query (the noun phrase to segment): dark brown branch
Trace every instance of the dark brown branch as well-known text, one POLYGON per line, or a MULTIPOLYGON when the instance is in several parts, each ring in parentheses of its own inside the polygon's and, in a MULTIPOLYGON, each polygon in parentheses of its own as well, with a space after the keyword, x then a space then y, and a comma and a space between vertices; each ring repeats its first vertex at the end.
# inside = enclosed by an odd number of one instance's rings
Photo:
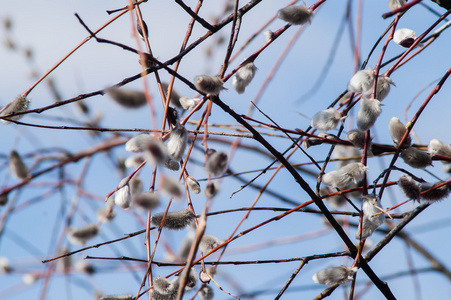
MULTIPOLYGON (((321 200, 310 187, 285 158, 280 152, 279 152, 268 142, 251 126, 234 111, 217 97, 213 97, 213 102, 250 131, 254 134, 254 139, 264 146, 269 151, 283 164, 293 177, 294 179, 311 198, 323 213, 337 233, 344 242, 355 258, 357 253, 357 249, 353 243, 349 238, 343 229, 338 223, 321 200)), ((387 284, 381 281, 369 266, 362 258, 361 261, 361 268, 381 292, 387 299, 396 299, 390 290, 387 284)))

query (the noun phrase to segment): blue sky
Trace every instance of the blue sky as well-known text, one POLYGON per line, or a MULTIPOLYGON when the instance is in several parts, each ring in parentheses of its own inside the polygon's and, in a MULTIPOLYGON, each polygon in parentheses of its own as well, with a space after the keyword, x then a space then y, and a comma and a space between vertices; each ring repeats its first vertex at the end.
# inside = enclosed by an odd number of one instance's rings
MULTIPOLYGON (((46 271, 40 260, 55 256, 57 244, 68 245, 62 230, 72 203, 79 202, 71 224, 81 226, 96 220, 95 213, 105 195, 116 187, 122 177, 110 159, 130 156, 121 145, 109 153, 98 153, 89 163, 82 161, 64 167, 65 178, 76 181, 86 166, 88 170, 82 189, 91 195, 80 195, 73 184, 66 184, 60 191, 49 188, 62 175, 55 171, 37 179, 30 187, 10 195, 10 202, 17 196, 16 209, 9 218, 0 239, 0 255, 9 258, 15 270, 11 275, 0 275, 0 299, 39 299, 43 285, 42 279, 29 286, 22 283, 24 273, 46 271), (33 203, 33 199, 54 190, 53 194, 33 203)), ((312 115, 326 107, 345 89, 354 69, 348 27, 338 45, 332 44, 345 11, 346 1, 326 1, 289 52, 258 102, 259 108, 284 128, 308 128, 312 115), (336 48, 336 55, 320 88, 310 99, 298 101, 316 81, 332 48, 336 48)), ((10 37, 20 49, 15 52, 0 46, 0 106, 5 105, 33 84, 32 70, 42 74, 88 35, 73 14, 77 12, 92 30, 111 19, 104 11, 124 6, 126 1, 62 1, 21 1, 2 5, 0 19, 9 17, 13 23, 12 32, 0 31, 1 40, 10 37), (28 48, 33 50, 33 62, 28 62, 22 52, 28 48)), ((296 213, 254 231, 232 243, 223 261, 287 258, 342 251, 344 246, 336 233, 326 230, 319 215, 296 213), (285 238, 296 240, 248 251, 241 248, 279 240, 285 238)), ((405 107, 417 96, 406 115, 409 121, 433 88, 427 85, 440 79, 449 68, 449 32, 445 31, 430 47, 391 76, 396 85, 382 104, 382 113, 371 132, 375 143, 392 144, 387 125, 391 117, 395 116, 404 122, 405 107)), ((51 74, 64 99, 108 87, 140 72, 137 56, 115 47, 90 40, 51 74)), ((46 153, 44 149, 64 148, 75 153, 94 147, 112 135, 107 133, 95 138, 82 131, 56 130, 17 126, 13 124, 1 128, 0 161, 0 188, 8 187, 19 182, 9 175, 6 156, 14 149, 23 154, 28 167, 34 164, 36 153, 49 159, 41 163, 35 171, 55 163, 56 151, 46 153)), ((122 263, 114 261, 93 261, 99 272, 92 277, 76 272, 66 275, 57 272, 50 282, 46 299, 89 299, 95 290, 108 294, 136 293, 144 268, 136 263, 136 274, 127 270, 122 263)), ((263 290, 271 291, 257 295, 255 299, 273 299, 297 267, 299 262, 243 266, 223 265, 218 270, 217 281, 234 295, 263 290)), ((153 54, 162 62, 178 53, 189 19, 174 1, 150 1, 142 6, 143 16, 149 27, 153 54)), ((429 207, 403 230, 449 268, 450 202, 446 199, 429 207)), ((275 62, 299 27, 291 27, 254 61, 259 70, 243 96, 235 92, 229 79, 220 95, 222 100, 238 113, 245 114, 275 62)), ((200 74, 214 75, 220 70, 230 29, 230 24, 187 55, 180 66, 179 73, 189 80, 200 74), (217 37, 226 38, 225 44, 216 47, 217 37), (213 48, 211 57, 205 54, 209 47, 213 48)), ((451 296, 450 280, 435 271, 411 276, 401 276, 387 282, 398 299, 443 299, 451 296)), ((449 132, 449 97, 451 88, 448 81, 425 109, 413 131, 418 138, 415 142, 427 145, 432 137, 451 144, 449 132)), ((102 115, 101 126, 107 128, 149 128, 151 124, 149 109, 125 110, 106 96, 96 96, 86 99, 92 117, 102 115)), ((369 265, 382 277, 409 270, 409 260, 415 269, 430 267, 428 260, 396 237, 369 265)), ((353 263, 348 258, 331 258, 309 262, 298 275, 282 299, 311 299, 325 288, 312 282, 311 277, 315 272, 332 265, 353 263)), ((380 16, 389 9, 384 1, 368 1, 363 4, 361 54, 362 61, 393 18, 384 20, 380 16)), ((144 228, 146 215, 139 211, 118 209, 114 222, 101 225, 101 235, 89 242, 95 244, 144 228)), ((221 192, 213 201, 211 211, 250 206, 259 192, 249 187, 229 198, 244 183, 232 178, 221 180, 221 192)), ((237 49, 288 1, 263 1, 243 19, 237 49)), ((74 262, 87 255, 108 257, 121 255, 145 259, 144 236, 138 236, 110 247, 106 246, 74 255, 74 262)), ((74 103, 39 114, 30 114, 20 120, 28 123, 67 125, 69 119, 87 121, 74 103), (53 121, 50 116, 64 119, 53 121)), ((300 203, 310 199, 283 169, 269 185, 269 189, 300 203)), ((209 217, 206 233, 226 239, 243 216, 243 211, 209 217)), ((400 20, 398 27, 412 28, 419 35, 438 18, 418 4, 400 20)), ((230 168, 237 172, 265 168, 272 160, 240 148, 230 163, 230 168)), ((132 38, 130 17, 125 15, 102 32, 100 36, 135 47, 137 42, 132 38)), ((443 164, 437 161, 425 171, 412 169, 400 161, 396 164, 429 181, 448 180, 450 176, 442 171, 443 164)), ((46 106, 55 101, 44 81, 30 93, 31 109, 46 106)), ((189 165, 190 175, 198 179, 207 178, 202 166, 204 154, 195 149, 189 165)), ((238 230, 245 230, 279 214, 270 210, 252 213, 238 230)), ((176 253, 188 230, 174 232, 163 230, 162 240, 176 253)), ((369 158, 369 179, 373 181, 391 160, 391 156, 369 158)), ((265 43, 261 34, 229 66, 229 72, 265 43)), ((206 0, 200 14, 207 20, 220 15, 225 4, 206 0)), ((386 189, 382 203, 387 207, 406 200, 395 186, 386 189)), ((269 194, 264 194, 256 206, 292 208, 269 194)), ((230 124, 234 120, 214 106, 210 122, 216 124, 230 124)), ((324 145, 311 148, 306 151, 317 160, 323 159, 330 147, 324 145)), ((179 80, 174 87, 180 95, 192 97, 196 94, 179 80)), ((287 139, 267 137, 280 152, 291 144, 287 139)), ((146 77, 156 104, 160 103, 154 75, 146 77)), ((401 53, 405 49, 391 42, 387 48, 386 59, 401 53)), ((202 194, 193 196, 194 209, 200 213, 206 198, 202 194)), ((355 128, 356 105, 346 120, 345 131, 355 128)), ((139 177, 149 186, 152 169, 146 165, 139 177)), ((363 299, 380 299, 380 292, 373 287, 363 295, 363 299)), ((365 290, 366 275, 359 270, 357 293, 365 290)), ((176 270, 172 267, 154 268, 154 275, 164 276, 176 270)), ((155 255, 158 260, 168 259, 165 248, 160 245, 155 255)), ((307 158, 299 152, 289 161, 293 163, 307 162, 307 158)), ((196 23, 192 41, 204 34, 205 30, 196 23)), ((367 65, 374 67, 381 49, 380 44, 367 65)), ((394 211, 398 213, 409 211, 418 204, 409 203, 394 211)), ((227 152, 230 146, 210 141, 210 146, 227 152)), ((174 211, 186 208, 186 198, 170 207, 174 211)), ((274 31, 286 24, 277 19, 267 28, 274 31)), ((127 88, 143 89, 143 80, 128 83, 127 88)), ((339 288, 330 299, 343 299, 346 290, 339 288)), ((218 299, 230 299, 211 283, 218 299)), ((272 172, 268 172, 255 182, 264 185, 272 172)), ((157 125, 161 123, 162 105, 157 105, 157 125)), ((243 138, 243 144, 262 148, 254 141, 243 138)), ((383 236, 377 232, 370 238, 375 245, 383 236)), ((262 115, 254 111, 253 117, 264 122, 270 122, 262 115)), ((302 173, 313 187, 317 179, 302 173)), ((394 170, 389 180, 396 180, 402 174, 394 170)), ((7 207, 0 207, 0 220, 6 216, 7 207)), ((443 13, 443 9, 425 0, 426 4, 443 13)), ((169 80, 169 74, 160 71, 163 82, 169 80)), ((354 23, 358 3, 352 3, 354 23)), ((164 169, 164 174, 175 178, 176 174, 164 169)), ((331 162, 326 171, 335 169, 336 164, 331 162)), ((249 181, 255 174, 247 174, 242 177, 249 181)), ((197 111, 192 120, 198 120, 201 114, 197 111)), ((156 212, 164 211, 166 205, 161 205, 156 212)), ((349 234, 352 239, 356 230, 351 228, 349 234)), ((187 5, 194 6, 196 1, 186 1, 187 5)), ((188 124, 187 129, 194 129, 196 125, 188 124)), ((162 202, 167 203, 169 199, 162 196, 162 202)), ((216 131, 228 131, 211 126, 216 131)), ((195 144, 201 147, 201 139, 195 144)))

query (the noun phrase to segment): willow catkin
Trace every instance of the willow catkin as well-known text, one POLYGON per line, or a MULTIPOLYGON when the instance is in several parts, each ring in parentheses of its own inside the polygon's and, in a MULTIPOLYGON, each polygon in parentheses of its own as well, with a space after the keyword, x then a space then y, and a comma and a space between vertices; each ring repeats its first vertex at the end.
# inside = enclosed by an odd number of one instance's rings
MULTIPOLYGON (((385 75, 379 75, 378 77, 376 91, 375 98, 379 100, 380 101, 384 100, 388 95, 390 91, 391 87, 391 85, 395 85, 389 77, 385 75)), ((373 87, 371 85, 371 88, 363 91, 362 93, 362 97, 367 99, 371 97, 373 91, 373 87)))
POLYGON ((81 245, 83 246, 86 242, 87 241, 95 237, 99 232, 98 226, 95 224, 90 224, 80 228, 69 227, 67 231, 67 237, 68 239, 72 244, 81 245))
MULTIPOLYGON (((191 210, 186 209, 181 211, 175 212, 168 212, 166 216, 165 221, 163 225, 164 228, 175 230, 179 230, 184 228, 190 224, 194 220, 195 216, 191 210)), ((151 221, 154 226, 160 226, 163 219, 164 213, 158 213, 151 217, 151 221)))
POLYGON ((408 48, 415 42, 416 36, 414 31, 410 29, 406 28, 400 28, 395 31, 395 32, 393 36, 393 41, 397 44, 403 47, 408 48))
POLYGON ((218 95, 219 93, 223 88, 223 81, 218 77, 214 77, 205 75, 202 75, 195 77, 194 84, 197 89, 205 94, 218 95))
POLYGON ((199 250, 203 252, 204 254, 210 251, 214 248, 218 246, 220 243, 219 239, 216 237, 212 235, 206 234, 204 234, 199 244, 199 250))
POLYGON ((427 153, 412 147, 410 147, 400 151, 400 156, 406 164, 414 168, 424 169, 425 168, 429 166, 432 166, 432 161, 431 156, 427 153))
POLYGON ((406 0, 389 0, 388 2, 388 6, 392 11, 406 4, 406 0))
POLYGON ((216 182, 212 182, 208 183, 206 187, 205 188, 204 193, 207 198, 213 198, 218 192, 220 187, 219 182, 215 181, 216 182))
POLYGON ((181 97, 180 96, 179 101, 180 103, 184 110, 185 109, 190 111, 193 110, 201 101, 201 99, 199 98, 189 98, 185 96, 181 97))
MULTIPOLYGON (((397 117, 392 117, 389 122, 389 132, 395 146, 398 147, 401 140, 407 130, 406 128, 397 117)), ((410 147, 411 143, 411 139, 410 135, 408 135, 402 147, 406 148, 410 147)))
POLYGON ((96 271, 95 267, 91 264, 89 263, 85 260, 80 260, 75 263, 75 269, 76 271, 85 273, 89 275, 91 275, 95 273, 96 271))
POLYGON ((158 206, 160 203, 158 195, 152 192, 144 192, 146 193, 141 193, 133 196, 132 198, 132 202, 133 206, 135 206, 145 210, 151 210, 158 206))
POLYGON ((431 155, 432 156, 439 155, 449 157, 451 157, 451 146, 439 140, 434 138, 435 139, 431 139, 428 145, 428 151, 431 155))
POLYGON ((154 138, 149 134, 138 134, 126 142, 125 146, 125 150, 129 152, 145 152, 147 149, 148 145, 151 141, 154 138))
POLYGON ((240 94, 244 93, 245 89, 249 84, 252 80, 254 76, 257 69, 252 61, 240 67, 237 71, 233 77, 232 82, 232 84, 236 91, 240 94))
POLYGON ((371 69, 361 70, 359 71, 353 75, 348 83, 347 89, 351 92, 356 93, 361 93, 363 92, 371 89, 373 84, 374 76, 373 70, 370 68, 371 69))
POLYGON ((154 277, 152 283, 153 287, 153 291, 154 293, 158 293, 159 295, 168 296, 173 295, 177 293, 178 283, 178 278, 176 278, 172 281, 164 277, 157 276, 159 277, 154 277))
POLYGON ((277 14, 277 17, 293 25, 302 25, 308 22, 311 22, 311 19, 313 15, 313 11, 310 9, 306 7, 305 3, 302 5, 291 5, 279 10, 277 14))
POLYGON ((178 171, 180 169, 180 165, 179 162, 171 158, 168 158, 163 165, 165 167, 170 170, 174 171, 178 171))
POLYGON ((163 178, 161 186, 163 191, 171 197, 180 198, 182 197, 182 190, 179 182, 176 180, 170 177, 165 176, 163 178))
POLYGON ((214 290, 209 286, 207 285, 200 289, 198 296, 199 294, 200 299, 205 300, 212 300, 214 297, 214 290))
POLYGON ((114 199, 114 204, 124 209, 126 209, 130 207, 131 199, 131 194, 130 183, 129 185, 130 180, 127 176, 120 181, 118 185, 118 189, 115 194, 114 199))
POLYGON ((354 275, 357 271, 357 267, 350 267, 342 265, 343 266, 335 266, 331 267, 321 270, 313 275, 312 279, 315 283, 327 285, 342 284, 352 280, 354 275))
POLYGON ((381 210, 382 210, 382 205, 379 197, 372 195, 366 195, 362 197, 362 209, 363 213, 362 222, 362 226, 359 225, 356 234, 356 239, 360 239, 363 240, 371 236, 374 231, 383 223, 384 219, 384 215, 381 210))
POLYGON ((143 92, 132 90, 114 87, 106 89, 106 92, 115 102, 126 108, 138 108, 144 106, 147 102, 145 94, 143 92))
POLYGON ((18 152, 14 150, 10 152, 9 161, 9 167, 12 174, 15 178, 19 179, 23 179, 29 176, 29 173, 27 168, 21 157, 18 152))
POLYGON ((187 176, 189 177, 186 177, 186 182, 189 189, 195 194, 199 194, 201 192, 201 188, 199 182, 192 177, 191 176, 187 176))
POLYGON ((142 164, 145 160, 145 157, 141 154, 135 154, 125 159, 124 164, 126 168, 135 168, 142 164))
MULTIPOLYGON (((1 111, 0 116, 1 117, 11 114, 26 111, 28 108, 30 101, 29 99, 21 95, 20 95, 14 99, 11 103, 7 104, 5 108, 0 110, 1 111)), ((23 113, 22 115, 17 115, 13 116, 3 119, 1 119, 2 123, 6 124, 10 124, 12 120, 16 121, 23 117, 23 113)))
POLYGON ((439 187, 435 187, 442 183, 442 181, 439 181, 434 184, 428 183, 429 182, 424 182, 420 184, 420 199, 426 201, 431 202, 435 202, 444 199, 444 198, 448 197, 449 193, 450 193, 449 189, 447 185, 443 185, 439 187))
POLYGON ((133 295, 129 294, 125 294, 123 295, 109 295, 103 296, 99 299, 102 300, 131 300, 135 299, 133 295))
POLYGON ((314 128, 326 131, 337 128, 338 123, 346 118, 346 116, 342 116, 342 114, 337 110, 333 108, 328 108, 328 109, 320 111, 314 115, 311 121, 311 126, 314 128))
POLYGON ((0 273, 7 274, 11 272, 12 272, 13 269, 9 260, 7 257, 0 257, 0 273))
POLYGON ((401 175, 398 181, 398 185, 405 196, 413 200, 419 200, 420 198, 420 194, 421 190, 420 189, 420 185, 409 176, 405 175, 401 175))
POLYGON ((372 127, 375 123, 377 119, 381 112, 381 105, 379 100, 371 98, 372 99, 367 99, 363 98, 360 104, 360 108, 357 115, 357 126, 361 131, 366 131, 372 127))
POLYGON ((360 163, 352 163, 345 166, 337 170, 331 171, 323 175, 322 180, 323 183, 329 186, 341 189, 346 189, 351 183, 357 184, 361 180, 362 180, 368 168, 368 167, 363 164, 359 162, 360 163))
POLYGON ((145 21, 143 19, 142 22, 143 26, 141 26, 141 23, 138 18, 136 24, 138 35, 139 33, 140 38, 144 41, 145 41, 145 37, 148 37, 149 33, 148 32, 148 27, 145 21))
POLYGON ((186 147, 188 135, 187 136, 187 131, 183 125, 178 122, 177 122, 176 126, 173 128, 171 132, 168 140, 166 145, 167 145, 168 154, 176 161, 180 161, 184 153, 186 147))
POLYGON ((208 155, 205 165, 205 169, 208 175, 215 177, 221 175, 226 171, 228 159, 228 155, 224 152, 217 152, 213 150, 208 155))
POLYGON ((358 129, 354 129, 350 131, 349 131, 347 136, 349 141, 353 144, 356 148, 363 149, 365 144, 365 132, 362 131, 358 129))

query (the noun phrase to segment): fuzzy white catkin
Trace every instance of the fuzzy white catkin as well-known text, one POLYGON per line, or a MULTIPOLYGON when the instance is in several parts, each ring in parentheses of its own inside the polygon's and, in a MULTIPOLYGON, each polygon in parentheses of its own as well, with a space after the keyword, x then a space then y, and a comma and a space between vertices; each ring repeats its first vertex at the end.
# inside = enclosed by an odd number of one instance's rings
POLYGON ((401 189, 405 196, 413 200, 419 200, 421 191, 420 189, 420 185, 409 176, 405 175, 401 175, 398 181, 398 185, 401 189))
MULTIPOLYGON (((376 94, 375 98, 379 100, 380 101, 384 100, 386 98, 390 91, 390 87, 391 85, 395 85, 389 77, 384 75, 379 75, 378 78, 377 83, 376 94)), ((370 98, 372 94, 373 90, 373 82, 371 82, 371 87, 368 89, 362 91, 362 97, 365 98, 370 98)))
POLYGON ((162 182, 162 190, 166 193, 171 197, 180 198, 182 197, 182 190, 178 181, 170 177, 164 176, 162 182))
POLYGON ((361 93, 368 90, 372 88, 373 81, 374 77, 373 71, 370 67, 370 69, 362 70, 359 71, 351 77, 347 87, 348 91, 355 93, 361 93))
POLYGON ((125 160, 124 164, 126 168, 135 168, 142 164, 145 160, 144 156, 141 154, 136 154, 129 157, 125 160))
MULTIPOLYGON (((30 101, 29 99, 21 95, 20 95, 14 99, 11 103, 7 104, 5 108, 0 110, 1 111, 0 116, 1 117, 8 115, 12 113, 16 113, 24 111, 26 111, 28 108, 30 101)), ((1 119, 2 123, 6 124, 10 124, 12 120, 16 121, 20 119, 24 115, 15 115, 17 116, 13 116, 6 118, 8 119, 1 119)))
POLYGON ((314 115, 311 121, 311 126, 314 128, 321 130, 327 131, 336 128, 336 127, 340 121, 344 120, 347 116, 342 116, 342 114, 337 110, 333 108, 328 108, 328 109, 320 111, 314 115))
POLYGON ((403 160, 405 163, 414 168, 424 169, 425 168, 429 166, 432 166, 432 161, 431 156, 427 153, 412 147, 408 147, 410 148, 403 149, 400 154, 400 156, 403 160))
POLYGON ((402 46, 408 48, 413 44, 416 38, 415 32, 413 30, 406 28, 400 28, 395 31, 393 38, 393 41, 397 44, 402 46))
MULTIPOLYGON (((179 230, 184 228, 190 224, 194 220, 195 216, 191 210, 186 209, 181 211, 175 212, 169 212, 167 213, 163 227, 174 230, 179 230)), ((152 216, 151 221, 154 226, 160 226, 161 222, 163 219, 164 213, 159 213, 152 216)))
POLYGON ((80 228, 69 227, 67 231, 67 237, 70 243, 83 246, 88 240, 94 238, 99 232, 98 226, 95 224, 90 224, 80 228))
MULTIPOLYGON (((389 126, 388 124, 389 130, 390 136, 391 136, 395 146, 398 147, 399 143, 407 130, 405 126, 400 121, 397 117, 392 117, 389 122, 389 126)), ((403 144, 403 148, 409 148, 411 144, 411 139, 409 134, 403 144)))
POLYGON ((100 300, 133 300, 134 298, 134 296, 130 294, 126 294, 122 295, 107 295, 100 298, 100 300))
POLYGON ((357 126, 361 131, 366 131, 372 127, 375 123, 377 119, 381 112, 381 108, 380 101, 376 99, 370 98, 372 99, 367 99, 363 98, 361 101, 360 108, 357 115, 357 126))
POLYGON ((144 192, 146 193, 141 193, 136 195, 132 197, 132 202, 133 206, 135 206, 145 210, 151 210, 158 206, 160 202, 159 201, 159 196, 152 192, 144 192))
POLYGON ((90 275, 94 274, 96 270, 95 269, 93 265, 84 260, 80 260, 75 263, 75 269, 76 271, 85 273, 89 275, 90 275))
POLYGON ((132 196, 139 194, 143 192, 143 184, 142 180, 138 177, 137 178, 136 176, 132 178, 129 183, 130 185, 130 192, 132 196))
POLYGON ((279 10, 277 16, 281 19, 293 25, 302 25, 308 22, 311 22, 311 19, 313 15, 313 11, 310 9, 306 7, 305 2, 304 4, 299 6, 296 5, 292 5, 279 10))
POLYGON ((107 205, 106 206, 98 209, 96 213, 97 219, 101 222, 106 223, 111 221, 115 218, 116 214, 116 213, 111 206, 107 205))
POLYGON ((141 107, 147 103, 146 97, 144 93, 139 91, 125 89, 113 87, 106 90, 107 94, 116 102, 122 106, 126 108, 137 108, 141 107))
POLYGON ((223 88, 223 81, 218 77, 214 77, 205 75, 195 76, 194 83, 195 87, 200 91, 206 94, 216 95, 220 94, 219 93, 223 88))
POLYGON ((363 164, 364 163, 357 162, 355 163, 351 163, 339 169, 340 173, 341 171, 344 176, 349 176, 351 177, 353 182, 356 184, 361 180, 362 180, 368 168, 368 167, 363 164))
POLYGON ((354 147, 351 146, 337 145, 334 150, 332 154, 332 157, 339 160, 337 163, 337 169, 340 169, 345 166, 352 163, 361 161, 361 157, 362 155, 360 151, 354 147), (352 160, 351 157, 355 157, 352 160))
POLYGON ((333 187, 341 189, 345 189, 346 188, 353 183, 357 183, 362 179, 368 168, 368 167, 361 163, 351 163, 337 170, 334 170, 327 173, 322 177, 322 182, 327 185, 333 187))
POLYGON ((437 139, 431 139, 428 146, 428 151, 431 155, 432 156, 439 155, 444 156, 451 157, 451 147, 450 145, 440 141, 437 139))
MULTIPOLYGON (((186 290, 191 290, 196 286, 198 278, 197 274, 194 268, 190 268, 186 285, 186 290)), ((180 276, 182 278, 188 269, 186 267, 182 272, 180 276)))
POLYGON ((200 299, 205 300, 212 300, 214 296, 214 290, 209 286, 207 285, 200 290, 198 296, 199 294, 200 299))
POLYGON ((356 267, 350 267, 342 265, 343 266, 335 266, 331 267, 321 270, 313 275, 312 279, 315 283, 327 285, 342 284, 352 280, 355 273, 356 273, 357 269, 356 267))
POLYGON ((145 153, 146 160, 150 163, 157 164, 162 164, 164 165, 170 158, 168 154, 167 148, 166 146, 161 140, 152 138, 147 144, 147 147, 145 153))
POLYGON ((421 193, 420 196, 421 200, 424 200, 430 202, 435 202, 443 199, 447 197, 448 197, 449 193, 450 193, 449 189, 447 185, 443 185, 437 188, 431 189, 432 188, 442 183, 442 181, 439 181, 434 184, 428 183, 429 182, 424 182, 420 184, 420 189, 421 193))
POLYGON ((265 38, 265 42, 267 42, 267 43, 271 41, 274 37, 274 33, 270 30, 267 30, 263 32, 263 34, 265 38))
POLYGON ((185 96, 179 98, 179 101, 182 107, 187 110, 192 110, 200 103, 201 99, 199 98, 189 98, 185 96))
POLYGON ((257 69, 254 64, 253 62, 250 62, 245 65, 244 65, 239 69, 237 71, 233 77, 232 82, 232 84, 236 91, 240 94, 244 93, 245 89, 249 84, 252 80, 254 76, 257 69))
POLYGON ((389 0, 388 3, 388 7, 391 9, 389 10, 394 10, 406 4, 406 0, 389 0))
POLYGON ((323 139, 338 139, 338 137, 334 135, 324 132, 320 132, 316 135, 319 137, 309 137, 303 141, 303 146, 307 149, 312 146, 319 145, 325 142, 324 141, 323 139))
POLYGON ((212 182, 208 183, 206 187, 205 188, 204 193, 207 198, 213 198, 218 192, 220 188, 219 183, 220 182, 214 181, 216 182, 212 182))
POLYGON ((23 179, 29 176, 29 173, 27 168, 18 152, 14 150, 10 152, 9 161, 9 167, 12 174, 15 178, 19 179, 23 179))
POLYGON ((357 230, 356 235, 356 239, 361 239, 363 240, 371 236, 374 231, 383 223, 384 219, 384 215, 385 214, 381 213, 382 206, 381 202, 379 198, 373 195, 366 195, 362 197, 362 209, 363 213, 362 226, 362 232, 361 237, 359 233, 360 229, 360 223, 357 230))
POLYGON ((148 37, 148 27, 144 20, 142 20, 143 27, 142 25, 141 27, 141 22, 138 20, 137 19, 136 25, 138 34, 139 34, 140 37, 144 42, 145 40, 144 36, 148 37), (144 27, 144 31, 143 29, 144 27))
POLYGON ((7 257, 0 257, 0 275, 1 273, 5 274, 10 273, 13 269, 9 260, 7 257))
POLYGON ((189 189, 195 194, 199 194, 201 192, 201 188, 200 185, 197 180, 190 176, 189 175, 186 179, 187 184, 189 189))
POLYGON ((125 177, 119 182, 118 187, 119 188, 116 192, 114 198, 114 204, 124 209, 126 209, 130 207, 131 202, 132 198, 131 193, 129 181, 131 180, 127 177, 125 177))
POLYGON ((186 147, 188 135, 187 137, 187 131, 183 125, 178 122, 177 122, 176 126, 173 129, 170 134, 169 138, 167 142, 167 146, 168 154, 176 161, 180 161, 184 153, 186 147))
POLYGON ((209 154, 205 164, 205 169, 208 174, 214 177, 222 175, 226 170, 227 166, 228 156, 225 152, 216 152, 216 151, 210 155, 209 154))
MULTIPOLYGON (((178 281, 176 282, 170 280, 164 277, 159 276, 154 278, 152 282, 153 284, 153 292, 158 294, 162 296, 168 296, 176 294, 178 285, 178 281)), ((170 299, 172 298, 162 297, 160 298, 157 299, 170 299)), ((154 297, 152 294, 152 299, 154 299, 154 297)))
POLYGON ((8 202, 8 194, 1 194, 0 197, 0 206, 3 206, 7 204, 8 202))
POLYGON ((125 150, 129 152, 142 152, 146 151, 148 145, 153 138, 151 135, 147 134, 138 134, 126 142, 125 146, 125 150))
POLYGON ((27 273, 23 275, 22 280, 26 285, 30 285, 34 283, 39 279, 39 275, 31 273, 27 273))
POLYGON ((349 131, 347 136, 349 141, 357 148, 362 149, 364 148, 365 140, 365 132, 362 131, 358 129, 354 129, 350 131, 349 131))
POLYGON ((210 251, 214 248, 218 246, 220 243, 219 239, 216 237, 212 235, 206 234, 204 234, 199 244, 199 250, 205 254, 206 253, 210 251))
POLYGON ((168 169, 172 170, 173 171, 178 171, 180 167, 180 165, 178 161, 174 161, 176 160, 169 158, 171 159, 166 160, 166 163, 165 161, 164 166, 168 169))

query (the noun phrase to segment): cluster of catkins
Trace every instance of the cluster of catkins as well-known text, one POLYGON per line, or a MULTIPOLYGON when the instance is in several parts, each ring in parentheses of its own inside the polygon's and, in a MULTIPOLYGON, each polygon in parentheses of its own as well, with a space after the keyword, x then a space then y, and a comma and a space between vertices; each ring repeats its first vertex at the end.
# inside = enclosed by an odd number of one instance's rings
MULTIPOLYGON (((337 146, 333 155, 337 158, 344 158, 352 156, 362 156, 357 149, 363 149, 366 142, 366 132, 373 127, 381 113, 381 101, 385 99, 389 93, 391 85, 395 85, 390 78, 385 74, 376 75, 372 68, 359 71, 351 77, 347 86, 346 98, 355 95, 360 97, 360 105, 356 118, 356 128, 348 131, 348 139, 355 147, 347 147, 343 154, 344 146, 337 146)), ((412 145, 412 141, 407 127, 398 119, 394 117, 389 121, 388 128, 395 147, 399 150, 399 156, 410 167, 422 169, 432 165, 432 158, 437 155, 451 157, 451 146, 434 139, 429 143, 428 152, 422 151, 412 145)), ((353 188, 359 185, 369 167, 360 162, 348 160, 347 162, 339 161, 337 169, 325 173, 322 177, 322 183, 329 187, 321 190, 322 195, 330 194, 335 188, 340 190, 353 188)), ((447 184, 440 181, 433 184, 415 179, 409 176, 404 175, 399 179, 398 183, 404 194, 411 199, 415 200, 434 201, 447 197, 450 191, 447 184)), ((384 221, 384 212, 380 199, 374 195, 360 196, 362 203, 363 219, 356 235, 356 239, 367 239, 384 221)), ((311 126, 317 130, 327 131, 335 129, 348 116, 335 108, 331 107, 317 113, 312 117, 311 126)), ((416 35, 411 29, 401 28, 396 31, 393 38, 394 42, 404 47, 409 47, 416 42, 416 35)), ((280 11, 278 16, 292 24, 298 23, 288 21, 292 14, 303 15, 304 19, 300 24, 310 21, 311 13, 305 6, 289 7, 280 11)), ((327 132, 320 132, 314 137, 309 137, 304 140, 303 144, 305 148, 322 144, 326 139, 333 140, 339 138, 327 132)), ((402 0, 389 0, 389 6, 391 10, 397 9, 406 3, 402 0)), ((329 197, 333 205, 342 205, 346 200, 342 197, 329 197)), ((368 149, 368 155, 372 155, 371 140, 368 149)))

